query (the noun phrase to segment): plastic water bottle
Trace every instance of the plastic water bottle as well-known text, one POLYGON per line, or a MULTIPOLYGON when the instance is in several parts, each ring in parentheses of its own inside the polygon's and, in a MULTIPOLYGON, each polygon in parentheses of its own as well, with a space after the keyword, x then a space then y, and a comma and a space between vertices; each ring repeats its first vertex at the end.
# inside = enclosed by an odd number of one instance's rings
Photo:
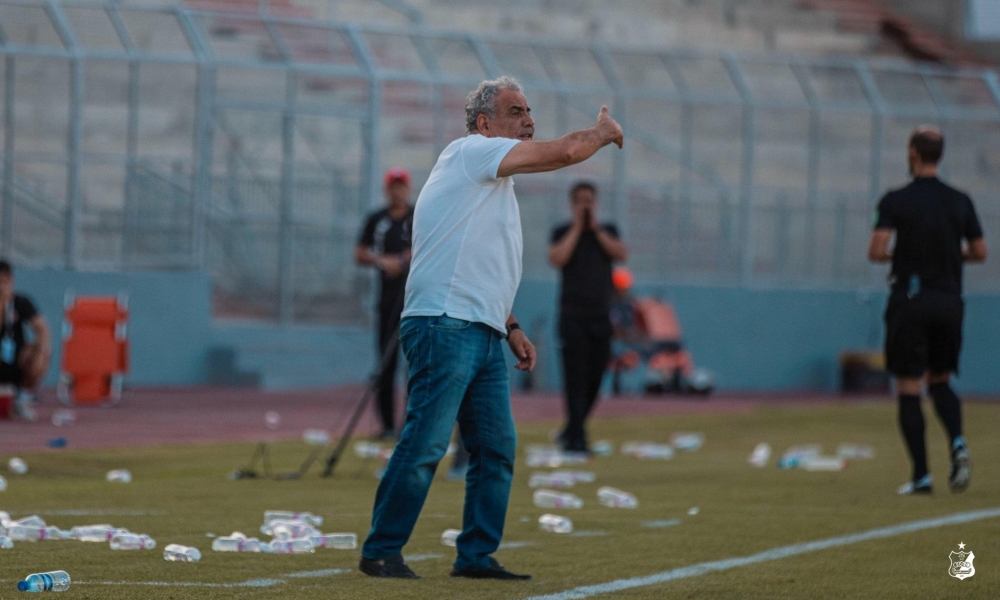
POLYGON ((539 519, 539 525, 542 530, 554 533, 559 533, 564 534, 571 533, 573 529, 573 525, 571 520, 565 517, 551 514, 544 514, 539 519))
POLYGON ((304 539, 283 540, 271 541, 270 546, 271 552, 275 554, 289 554, 312 553, 316 550, 311 539, 303 538, 304 539))
POLYGON ((592 454, 599 456, 609 456, 613 454, 614 450, 613 444, 607 440, 602 440, 594 443, 591 448, 592 454))
POLYGON ((56 527, 39 527, 14 524, 6 528, 6 536, 16 541, 35 541, 58 540, 67 539, 69 536, 56 527))
POLYGON ((7 526, 8 524, 13 522, 9 513, 4 511, 0 511, 0 527, 7 526))
POLYGON ((455 529, 446 529, 441 536, 441 543, 446 546, 455 547, 457 544, 457 537, 461 534, 461 530, 455 529))
POLYGON ((7 487, 7 482, 5 478, 1 475, 0 476, 0 492, 6 491, 7 487))
POLYGON ((278 540, 288 540, 314 536, 322 534, 316 528, 302 521, 274 521, 269 526, 271 530, 271 535, 278 540))
POLYGON ((763 441, 756 446, 751 454, 748 458, 748 463, 756 467, 761 468, 766 467, 769 462, 772 452, 772 447, 763 441))
POLYGON ((596 481, 596 476, 593 472, 578 470, 559 470, 552 473, 554 475, 569 477, 576 483, 592 483, 596 481))
POLYGON ((165 561, 176 562, 199 562, 201 558, 201 553, 197 548, 184 546, 177 544, 170 544, 165 547, 163 556, 165 561))
POLYGON ((637 499, 633 494, 608 486, 604 486, 597 491, 597 495, 599 503, 606 507, 634 509, 638 507, 638 503, 637 499))
POLYGON ((263 551, 261 542, 256 538, 247 538, 241 535, 239 536, 234 535, 230 536, 219 537, 214 539, 212 545, 212 550, 219 552, 244 552, 255 553, 263 551))
POLYGON ((54 412, 51 419, 53 425, 58 427, 74 425, 77 419, 77 415, 75 411, 68 409, 61 409, 54 412))
POLYGON ((846 467, 846 460, 840 457, 818 456, 804 458, 799 466, 807 471, 843 471, 846 467))
POLYGON ((675 449, 685 451, 695 451, 699 449, 703 446, 706 436, 702 433, 677 433, 672 436, 671 443, 675 449))
POLYGON ((363 459, 377 458, 381 456, 382 450, 381 446, 375 443, 364 441, 359 441, 354 444, 354 451, 356 456, 363 459))
POLYGON ((118 469, 107 472, 106 479, 109 482, 130 483, 132 480, 132 476, 129 470, 123 469, 118 469))
POLYGON ((875 452, 871 446, 854 444, 842 444, 838 447, 837 454, 838 457, 849 460, 865 460, 874 458, 875 452))
POLYGON ((668 460, 674 457, 675 452, 672 446, 661 444, 644 444, 635 451, 634 457, 642 459, 655 459, 668 460))
POLYGON ((350 550, 356 549, 358 544, 357 535, 352 533, 333 533, 331 534, 322 534, 314 535, 309 537, 315 548, 321 548, 350 550))
POLYGON ((577 509, 582 508, 583 502, 580 498, 572 494, 566 493, 562 493, 546 489, 539 489, 534 492, 533 499, 535 506, 542 508, 564 508, 577 509))
POLYGON ((817 444, 811 444, 809 445, 802 445, 794 446, 788 449, 778 462, 778 467, 783 469, 800 467, 808 460, 819 456, 821 452, 821 446, 817 444))
POLYGON ((47 524, 43 518, 37 515, 33 515, 14 521, 15 524, 36 527, 45 527, 47 524))
POLYGON ((120 533, 111 538, 109 547, 113 550, 150 550, 156 548, 156 542, 150 536, 143 534, 142 535, 130 533, 120 533))
POLYGON ((266 524, 276 520, 290 521, 294 521, 298 520, 306 522, 316 527, 322 526, 323 522, 323 517, 315 515, 310 512, 269 511, 264 512, 264 523, 266 524))
POLYGON ((534 488, 542 487, 553 488, 566 488, 574 486, 576 481, 573 476, 566 473, 555 472, 551 473, 543 473, 540 472, 532 474, 529 480, 529 487, 534 488))
POLYGON ((26 462, 20 458, 15 457, 8 460, 8 467, 11 472, 18 475, 25 475, 28 471, 28 466, 26 462))
POLYGON ((35 574, 30 575, 18 583, 18 590, 28 592, 39 592, 50 591, 59 592, 66 591, 70 586, 71 580, 69 574, 64 571, 56 571, 52 572, 35 574))
POLYGON ((0 549, 10 549, 14 547, 13 541, 8 537, 0 536, 0 549))
POLYGON ((326 430, 318 429, 306 429, 303 433, 303 440, 307 445, 325 446, 329 444, 330 440, 330 435, 326 430))
POLYGON ((83 542, 99 542, 103 543, 108 542, 116 535, 122 533, 129 533, 127 529, 118 528, 105 524, 100 525, 82 526, 73 527, 70 531, 70 537, 75 540, 83 542))

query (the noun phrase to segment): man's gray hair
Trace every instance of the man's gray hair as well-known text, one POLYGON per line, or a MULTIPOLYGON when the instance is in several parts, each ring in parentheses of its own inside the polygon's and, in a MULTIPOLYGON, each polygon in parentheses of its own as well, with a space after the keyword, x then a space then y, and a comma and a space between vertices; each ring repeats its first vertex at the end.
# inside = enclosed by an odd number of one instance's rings
POLYGON ((480 114, 484 114, 491 118, 497 118, 496 98, 500 91, 506 89, 523 93, 523 87, 511 76, 502 76, 495 79, 482 81, 477 88, 468 94, 466 101, 466 124, 468 133, 478 132, 477 119, 480 114))

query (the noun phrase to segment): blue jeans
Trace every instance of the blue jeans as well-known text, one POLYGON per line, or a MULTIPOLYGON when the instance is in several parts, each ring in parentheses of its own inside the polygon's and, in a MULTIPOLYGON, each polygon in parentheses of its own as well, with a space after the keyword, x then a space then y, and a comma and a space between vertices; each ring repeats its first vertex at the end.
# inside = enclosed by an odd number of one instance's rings
POLYGON ((515 459, 516 433, 510 406, 508 379, 501 334, 484 324, 440 316, 436 317, 408 317, 401 322, 399 340, 409 366, 407 415, 400 439, 389 461, 376 494, 371 530, 362 548, 362 557, 378 560, 399 554, 408 540, 421 510, 439 462, 445 456, 454 424, 457 419, 462 440, 470 455, 467 476, 462 532, 457 541, 458 556, 455 563, 457 569, 489 567, 489 557, 499 546, 504 526, 515 459))

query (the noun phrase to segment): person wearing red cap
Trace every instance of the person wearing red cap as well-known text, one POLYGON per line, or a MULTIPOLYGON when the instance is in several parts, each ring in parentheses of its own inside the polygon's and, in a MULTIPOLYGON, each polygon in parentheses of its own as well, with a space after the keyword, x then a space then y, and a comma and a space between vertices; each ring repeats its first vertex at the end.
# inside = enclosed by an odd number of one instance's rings
POLYGON ((561 274, 559 333, 561 344, 567 421, 559 439, 565 451, 589 452, 584 424, 594 406, 610 356, 612 332, 611 307, 614 290, 612 278, 612 263, 627 260, 628 248, 620 239, 615 225, 597 221, 597 189, 593 183, 579 182, 571 188, 569 196, 573 218, 572 222, 553 229, 549 251, 549 261, 561 274))
POLYGON ((399 354, 396 334, 400 321, 411 250, 411 239, 413 212, 410 202, 411 192, 409 173, 402 169, 394 168, 387 171, 384 178, 387 208, 372 213, 366 221, 355 251, 356 263, 361 266, 372 266, 380 270, 380 288, 377 306, 378 312, 378 326, 377 345, 381 368, 376 382, 379 413, 383 429, 381 437, 387 439, 395 439, 395 394, 394 383, 399 354))

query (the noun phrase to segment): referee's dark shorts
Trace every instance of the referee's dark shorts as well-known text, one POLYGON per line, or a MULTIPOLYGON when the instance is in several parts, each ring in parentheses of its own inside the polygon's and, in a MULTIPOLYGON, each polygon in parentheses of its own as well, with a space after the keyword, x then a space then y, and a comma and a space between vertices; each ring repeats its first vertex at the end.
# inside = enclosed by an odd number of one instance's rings
POLYGON ((897 377, 906 378, 921 378, 927 373, 940 374, 957 373, 962 342, 962 329, 964 314, 964 301, 959 293, 924 289, 911 297, 905 290, 894 291, 890 296, 885 314, 886 332, 885 351, 888 371, 897 377))

